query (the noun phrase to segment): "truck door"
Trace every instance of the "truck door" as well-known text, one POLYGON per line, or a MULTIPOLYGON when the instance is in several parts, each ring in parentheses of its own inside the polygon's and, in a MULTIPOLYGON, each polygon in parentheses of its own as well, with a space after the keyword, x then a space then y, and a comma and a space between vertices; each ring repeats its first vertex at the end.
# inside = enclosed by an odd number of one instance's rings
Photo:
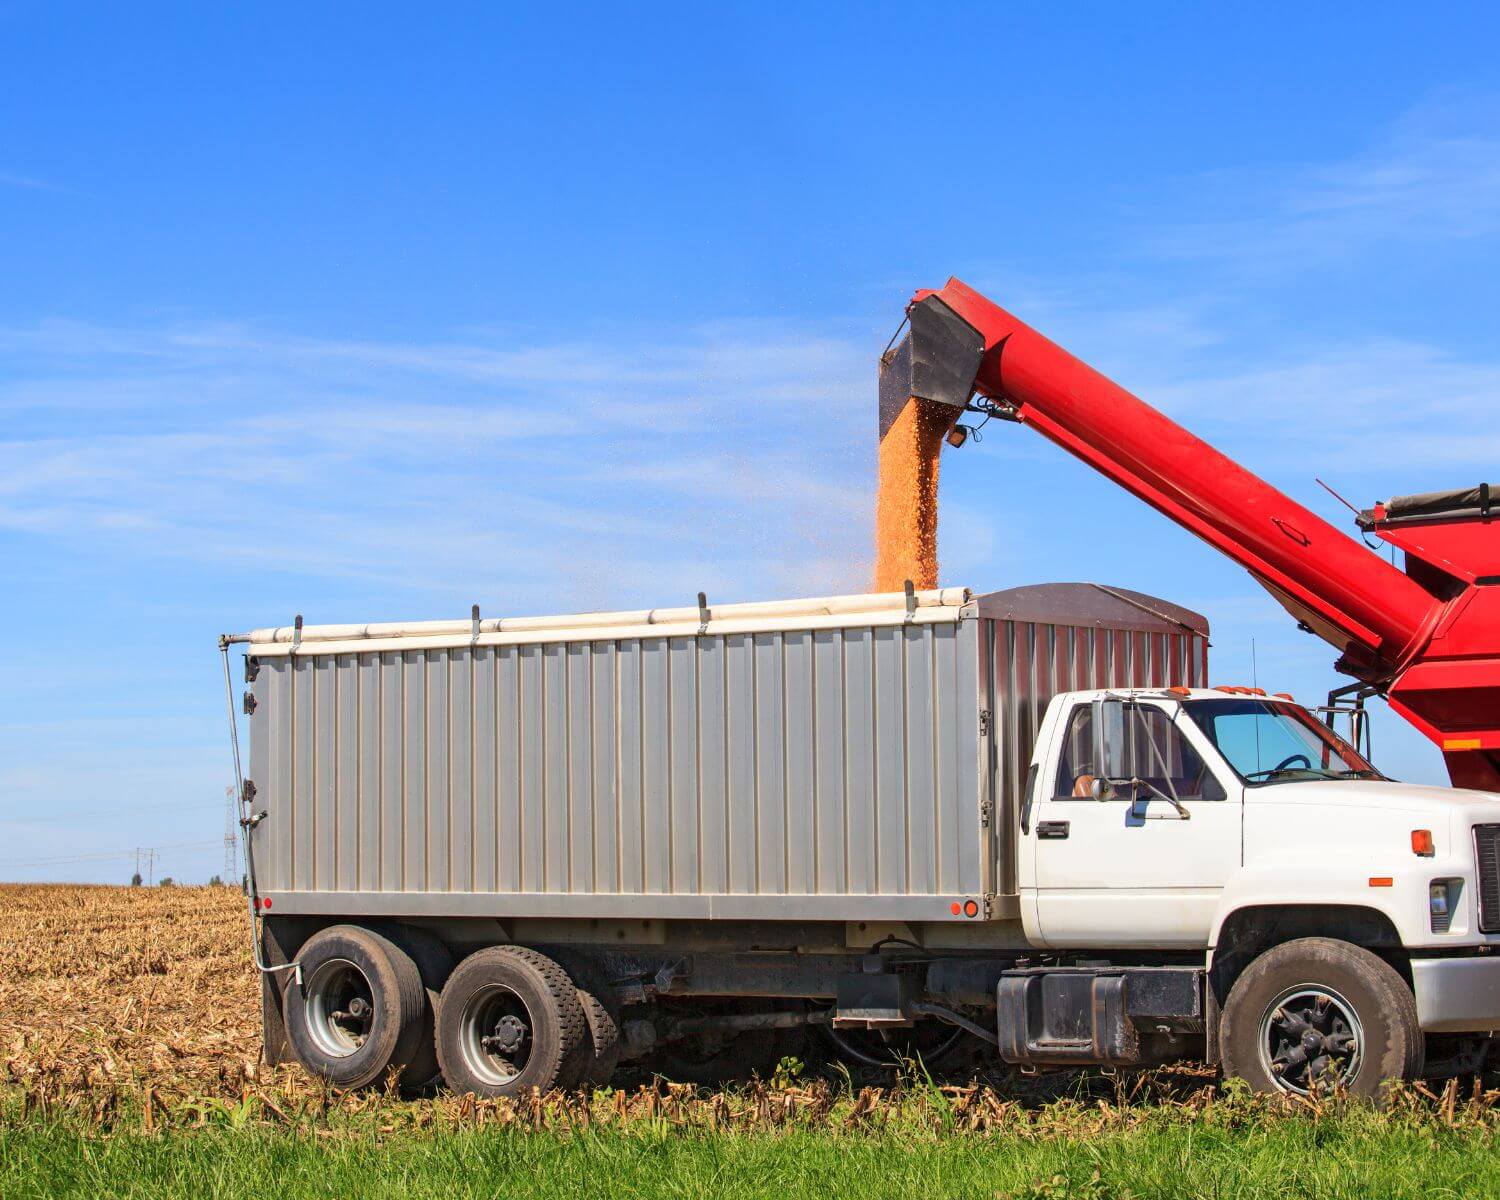
POLYGON ((1080 701, 1069 714, 1049 767, 1044 763, 1028 821, 1039 934, 1048 946, 1205 947, 1221 890, 1242 861, 1242 789, 1176 704, 1108 698, 1097 702, 1080 701))

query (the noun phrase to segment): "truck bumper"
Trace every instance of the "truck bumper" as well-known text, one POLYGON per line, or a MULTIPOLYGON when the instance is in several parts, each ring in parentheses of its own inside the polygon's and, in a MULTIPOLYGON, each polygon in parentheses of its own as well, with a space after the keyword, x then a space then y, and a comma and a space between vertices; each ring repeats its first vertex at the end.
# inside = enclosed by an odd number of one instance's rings
POLYGON ((1417 1011, 1421 1028, 1428 1033, 1457 1032, 1479 1032, 1500 1030, 1500 957, 1414 959, 1411 963, 1417 1011))

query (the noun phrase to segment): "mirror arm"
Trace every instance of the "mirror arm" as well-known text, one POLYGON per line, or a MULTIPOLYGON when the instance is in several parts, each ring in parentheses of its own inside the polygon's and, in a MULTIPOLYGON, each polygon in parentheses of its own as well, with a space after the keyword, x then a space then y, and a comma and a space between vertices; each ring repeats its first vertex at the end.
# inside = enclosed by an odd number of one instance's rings
POLYGON ((1129 781, 1133 789, 1143 788, 1149 793, 1171 805, 1180 817, 1185 820, 1191 819, 1191 814, 1179 799, 1162 791, 1146 780, 1134 779, 1129 781))

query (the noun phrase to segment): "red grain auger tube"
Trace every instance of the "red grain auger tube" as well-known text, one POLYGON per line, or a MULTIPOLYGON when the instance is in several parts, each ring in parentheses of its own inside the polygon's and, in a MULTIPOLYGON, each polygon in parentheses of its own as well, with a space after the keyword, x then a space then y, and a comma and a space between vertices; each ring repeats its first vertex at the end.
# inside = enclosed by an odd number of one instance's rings
MULTIPOLYGON (((919 290, 907 310, 911 333, 881 360, 881 424, 884 431, 909 394, 963 408, 977 395, 995 403, 1000 415, 1027 424, 1242 565, 1304 626, 1342 651, 1337 668, 1388 695, 1392 704, 1445 750, 1455 782, 1500 791, 1500 773, 1490 752, 1500 746, 1500 609, 1481 603, 1460 649, 1468 670, 1449 670, 1437 684, 1411 674, 1459 619, 1467 593, 1491 580, 1471 578, 1448 562, 1410 564, 1421 551, 1393 537, 1408 552, 1408 572, 1401 571, 955 278, 940 290, 919 290)), ((1477 537, 1495 543, 1487 511, 1477 537)))

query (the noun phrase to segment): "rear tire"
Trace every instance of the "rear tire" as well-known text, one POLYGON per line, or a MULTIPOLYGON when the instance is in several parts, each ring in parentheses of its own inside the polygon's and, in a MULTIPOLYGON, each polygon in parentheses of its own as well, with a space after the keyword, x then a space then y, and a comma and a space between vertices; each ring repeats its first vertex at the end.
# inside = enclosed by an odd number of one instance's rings
POLYGON ((602 1087, 608 1083, 617 1067, 621 1050, 621 1034, 615 1018, 595 995, 579 988, 577 994, 584 1013, 588 1035, 581 1041, 585 1051, 583 1071, 580 1082, 591 1087, 602 1087))
POLYGON ((587 1035, 587 1021, 572 980, 556 962, 533 950, 512 945, 483 949, 469 956, 454 969, 440 997, 437 1027, 437 1052, 444 1077, 452 1091, 487 1097, 512 1097, 576 1085, 585 1063, 579 1052, 587 1035))
POLYGON ((426 995, 426 1003, 416 1047, 399 1083, 403 1093, 409 1096, 427 1093, 442 1081, 442 1074, 436 1051, 436 1018, 441 990, 454 969, 454 960, 448 948, 440 939, 423 929, 403 924, 392 930, 391 937, 411 958, 417 967, 426 995))
POLYGON ((1394 968, 1368 950, 1331 938, 1304 938, 1277 945, 1254 960, 1234 984, 1225 1003, 1220 1024, 1220 1043, 1225 1074, 1242 1078, 1257 1092, 1305 1093, 1315 1086, 1328 1088, 1337 1083, 1357 1097, 1375 1098, 1386 1080, 1409 1080, 1420 1074, 1425 1049, 1412 991, 1394 968))
POLYGON ((322 930, 305 943, 296 957, 301 979, 291 978, 283 998, 288 1039, 298 1059, 308 1071, 342 1088, 355 1089, 374 1085, 393 1070, 403 1070, 418 1052, 427 1001, 419 971, 409 955, 382 934, 359 926, 339 925, 322 930))

